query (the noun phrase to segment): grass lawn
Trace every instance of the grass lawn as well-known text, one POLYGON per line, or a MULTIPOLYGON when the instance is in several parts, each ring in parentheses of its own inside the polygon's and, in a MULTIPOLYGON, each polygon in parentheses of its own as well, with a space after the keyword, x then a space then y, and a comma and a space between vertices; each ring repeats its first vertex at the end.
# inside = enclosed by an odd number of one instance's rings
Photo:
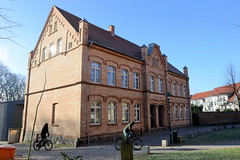
MULTIPOLYGON (((239 141, 240 139, 240 128, 232 128, 234 129, 229 129, 219 130, 214 132, 208 133, 205 134, 192 139, 184 139, 183 145, 193 145, 208 144, 221 142, 230 141, 235 141, 235 140, 239 141)), ((240 157, 239 158, 240 160, 240 157)))
POLYGON ((139 157, 134 157, 134 160, 239 160, 240 158, 240 150, 239 148, 236 148, 232 149, 228 149, 210 150, 190 151, 176 152, 171 152, 173 153, 168 152, 163 154, 158 154, 142 155, 139 157))
MULTIPOLYGON (((134 160, 239 160, 240 158, 240 148, 232 148, 230 149, 226 149, 206 150, 184 151, 178 152, 169 152, 158 154, 153 154, 143 155, 136 157, 134 157, 134 160)), ((217 130, 219 131, 209 133, 196 137, 192 139, 185 139, 183 144, 181 145, 200 145, 207 144, 224 142, 231 141, 239 141, 240 139, 240 128, 233 128, 235 129, 231 129, 217 130)))

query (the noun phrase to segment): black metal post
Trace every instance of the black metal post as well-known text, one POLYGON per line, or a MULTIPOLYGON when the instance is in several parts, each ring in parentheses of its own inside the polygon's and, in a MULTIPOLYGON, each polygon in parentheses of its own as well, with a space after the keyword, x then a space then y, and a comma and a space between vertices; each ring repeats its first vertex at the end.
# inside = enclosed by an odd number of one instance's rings
POLYGON ((173 144, 173 136, 172 132, 171 119, 171 109, 170 104, 171 98, 170 100, 170 95, 167 95, 167 104, 168 106, 167 105, 168 109, 169 125, 169 130, 170 140, 170 144, 173 144))

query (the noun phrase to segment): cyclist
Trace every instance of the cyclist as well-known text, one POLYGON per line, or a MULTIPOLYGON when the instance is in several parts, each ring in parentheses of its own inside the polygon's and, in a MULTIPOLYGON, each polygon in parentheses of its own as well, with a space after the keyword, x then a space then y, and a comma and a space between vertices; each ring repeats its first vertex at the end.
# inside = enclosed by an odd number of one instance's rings
POLYGON ((136 122, 132 121, 123 129, 123 134, 126 139, 128 139, 133 135, 131 134, 135 132, 132 131, 132 128, 135 123, 136 122))
POLYGON ((45 124, 42 129, 41 134, 41 140, 39 144, 42 145, 44 145, 41 143, 45 142, 47 136, 50 136, 48 129, 48 123, 45 123, 45 124))

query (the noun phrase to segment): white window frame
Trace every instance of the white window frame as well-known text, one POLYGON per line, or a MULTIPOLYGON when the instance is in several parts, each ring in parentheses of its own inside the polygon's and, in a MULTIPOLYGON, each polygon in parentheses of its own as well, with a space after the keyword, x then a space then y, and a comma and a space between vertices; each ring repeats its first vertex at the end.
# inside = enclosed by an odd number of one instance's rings
POLYGON ((127 103, 122 103, 122 123, 128 123, 129 121, 129 104, 127 103))
POLYGON ((126 70, 122 70, 121 72, 122 82, 121 80, 122 87, 127 88, 128 88, 128 71, 126 70))
POLYGON ((42 51, 42 61, 45 61, 46 59, 46 53, 47 47, 44 47, 42 51))
POLYGON ((97 101, 93 101, 91 104, 91 120, 90 118, 91 125, 99 125, 101 120, 101 103, 97 101))
POLYGON ((116 123, 116 108, 117 106, 115 102, 109 102, 108 105, 108 123, 116 123))
POLYGON ((140 122, 141 120, 141 108, 140 104, 135 104, 134 107, 134 121, 136 122, 140 122))
POLYGON ((108 66, 108 85, 115 86, 115 82, 116 78, 115 79, 116 75, 116 71, 115 67, 111 66, 108 66))
POLYGON ((181 96, 182 96, 182 87, 179 83, 178 88, 178 95, 181 96))
POLYGON ((135 73, 137 72, 133 73, 133 88, 137 90, 141 89, 140 88, 139 83, 140 85, 139 81, 140 83, 140 78, 139 73, 135 73))
POLYGON ((175 82, 174 84, 173 82, 173 95, 176 96, 177 88, 175 87, 177 87, 175 82))
POLYGON ((163 79, 161 78, 158 79, 159 85, 159 93, 163 93, 163 79))
POLYGON ((176 105, 175 104, 174 109, 175 120, 178 120, 179 119, 178 110, 178 106, 176 105))
POLYGON ((184 115, 183 106, 181 106, 180 109, 180 117, 182 121, 184 119, 184 115))
POLYGON ((97 62, 91 62, 91 82, 98 83, 100 83, 101 75, 101 64, 97 62))
POLYGON ((154 76, 150 76, 150 91, 154 92, 155 89, 154 85, 155 87, 155 81, 154 76))
POLYGON ((47 58, 50 58, 54 56, 56 51, 55 48, 53 41, 49 46, 49 57, 47 58))
POLYGON ((62 38, 59 38, 57 41, 57 54, 60 54, 62 51, 62 38))

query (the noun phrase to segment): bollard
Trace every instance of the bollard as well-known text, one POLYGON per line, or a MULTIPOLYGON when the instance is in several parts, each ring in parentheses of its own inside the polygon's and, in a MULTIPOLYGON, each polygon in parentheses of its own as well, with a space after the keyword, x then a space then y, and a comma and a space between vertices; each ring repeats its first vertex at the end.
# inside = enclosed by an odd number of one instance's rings
POLYGON ((194 138, 194 135, 193 134, 189 134, 189 138, 194 138))
POLYGON ((168 141, 166 140, 162 140, 162 145, 163 147, 167 147, 168 145, 168 141))
POLYGON ((178 136, 178 143, 182 143, 183 141, 183 137, 182 136, 178 136))
POLYGON ((121 152, 121 160, 133 160, 133 150, 132 143, 129 141, 123 141, 121 145, 121 150, 120 148, 121 152))
POLYGON ((198 135, 202 135, 204 133, 200 130, 196 133, 198 133, 198 135))
POLYGON ((146 154, 150 154, 150 146, 144 146, 143 148, 143 152, 146 154))

